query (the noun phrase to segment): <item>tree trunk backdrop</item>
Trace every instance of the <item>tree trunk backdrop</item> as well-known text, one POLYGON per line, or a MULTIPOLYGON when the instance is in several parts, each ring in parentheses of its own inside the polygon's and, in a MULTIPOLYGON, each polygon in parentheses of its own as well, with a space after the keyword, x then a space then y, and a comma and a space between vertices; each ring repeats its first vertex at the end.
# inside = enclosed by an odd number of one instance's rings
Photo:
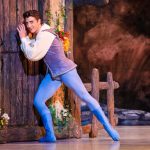
POLYGON ((36 90, 39 83, 39 63, 30 62, 25 58, 18 45, 19 39, 16 30, 17 25, 23 21, 22 15, 26 10, 35 9, 39 9, 43 17, 43 14, 46 4, 41 1, 37 0, 27 0, 29 1, 21 0, 17 1, 13 0, 4 0, 6 1, 1 0, 0 5, 0 37, 1 41, 0 50, 0 106, 4 112, 8 113, 11 119, 9 125, 12 126, 20 126, 31 125, 35 124, 35 118, 33 108, 33 98, 36 90))

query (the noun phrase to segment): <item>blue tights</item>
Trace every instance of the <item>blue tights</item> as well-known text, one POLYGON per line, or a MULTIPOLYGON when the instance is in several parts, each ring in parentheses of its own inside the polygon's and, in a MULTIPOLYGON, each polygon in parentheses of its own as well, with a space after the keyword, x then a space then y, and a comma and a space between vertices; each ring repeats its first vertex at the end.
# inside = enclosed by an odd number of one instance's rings
POLYGON ((45 103, 49 98, 53 96, 53 95, 60 86, 61 86, 62 82, 76 94, 81 100, 85 102, 93 113, 97 118, 103 125, 108 134, 112 137, 113 140, 118 141, 119 139, 119 135, 116 130, 115 131, 109 123, 98 102, 89 94, 81 80, 75 68, 72 70, 60 76, 61 80, 61 81, 56 80, 52 80, 50 74, 46 74, 39 87, 34 99, 34 105, 38 111, 42 119, 46 132, 46 136, 40 139, 39 141, 42 142, 55 142, 56 140, 53 128, 51 114, 50 116, 50 112, 45 103))

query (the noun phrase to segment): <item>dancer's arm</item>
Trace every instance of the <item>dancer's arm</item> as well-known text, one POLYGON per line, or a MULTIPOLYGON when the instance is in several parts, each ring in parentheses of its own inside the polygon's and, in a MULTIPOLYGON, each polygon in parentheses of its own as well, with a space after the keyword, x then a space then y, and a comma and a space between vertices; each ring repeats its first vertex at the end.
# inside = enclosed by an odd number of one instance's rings
POLYGON ((25 34, 26 30, 25 32, 25 27, 22 26, 22 27, 19 28, 18 26, 17 30, 18 30, 21 41, 21 49, 24 53, 26 57, 30 60, 35 61, 42 59, 45 55, 50 47, 55 37, 54 35, 48 32, 42 32, 41 30, 41 32, 37 34, 37 36, 35 40, 30 40, 28 36, 25 34))

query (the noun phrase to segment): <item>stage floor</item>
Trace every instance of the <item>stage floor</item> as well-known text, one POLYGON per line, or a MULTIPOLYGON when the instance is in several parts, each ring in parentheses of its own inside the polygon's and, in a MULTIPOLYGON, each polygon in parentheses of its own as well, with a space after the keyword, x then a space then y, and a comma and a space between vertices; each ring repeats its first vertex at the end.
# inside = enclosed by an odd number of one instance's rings
POLYGON ((150 150, 150 126, 121 126, 117 127, 118 132, 119 131, 121 138, 120 142, 113 142, 108 136, 104 130, 100 130, 99 133, 98 137, 96 138, 90 139, 92 138, 88 138, 88 135, 82 135, 84 136, 80 139, 71 139, 59 140, 55 143, 45 144, 41 144, 37 142, 21 142, 4 144, 0 144, 0 150, 150 150))

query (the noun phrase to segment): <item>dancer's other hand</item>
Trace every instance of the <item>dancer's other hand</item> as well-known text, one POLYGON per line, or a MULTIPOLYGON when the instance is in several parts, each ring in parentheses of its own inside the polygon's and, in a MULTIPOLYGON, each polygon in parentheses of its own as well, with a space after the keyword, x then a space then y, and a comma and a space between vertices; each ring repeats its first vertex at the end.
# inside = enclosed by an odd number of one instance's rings
POLYGON ((27 32, 24 24, 22 23, 18 25, 17 30, 19 34, 20 39, 26 37, 27 36, 27 32))

